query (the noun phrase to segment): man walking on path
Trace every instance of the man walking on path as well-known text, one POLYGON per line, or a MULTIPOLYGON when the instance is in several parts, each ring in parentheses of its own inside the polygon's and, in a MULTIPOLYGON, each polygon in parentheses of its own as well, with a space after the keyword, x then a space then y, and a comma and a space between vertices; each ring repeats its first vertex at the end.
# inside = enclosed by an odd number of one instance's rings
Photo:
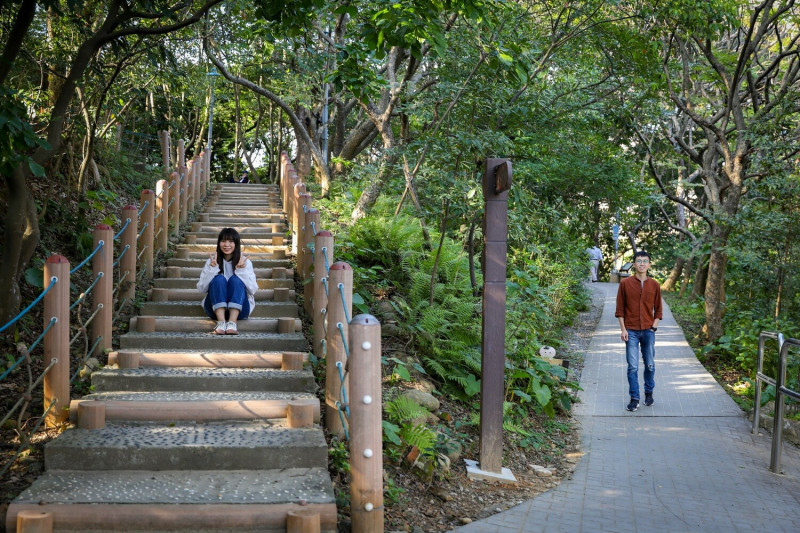
POLYGON ((640 348, 644 366, 645 406, 652 406, 654 402, 653 395, 655 384, 654 342, 658 323, 663 318, 661 292, 659 283, 646 275, 650 265, 650 256, 647 252, 639 251, 634 256, 635 275, 624 279, 620 283, 617 294, 615 317, 618 318, 621 330, 621 338, 626 344, 627 376, 629 387, 630 401, 626 409, 632 412, 638 409, 640 398, 638 371, 639 354, 640 348))
POLYGON ((590 263, 590 275, 592 284, 598 282, 598 269, 603 257, 600 249, 596 244, 591 248, 587 249, 587 253, 589 257, 590 263))

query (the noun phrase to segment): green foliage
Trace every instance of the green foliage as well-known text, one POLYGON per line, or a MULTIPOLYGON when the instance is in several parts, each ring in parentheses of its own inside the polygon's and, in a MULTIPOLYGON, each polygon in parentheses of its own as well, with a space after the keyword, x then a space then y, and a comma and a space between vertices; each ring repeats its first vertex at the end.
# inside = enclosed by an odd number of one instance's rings
POLYGON ((44 169, 31 159, 30 155, 36 147, 49 148, 48 143, 37 135, 28 121, 27 112, 19 92, 6 88, 0 88, 0 175, 9 176, 20 163, 26 164, 33 176, 44 177, 44 169))

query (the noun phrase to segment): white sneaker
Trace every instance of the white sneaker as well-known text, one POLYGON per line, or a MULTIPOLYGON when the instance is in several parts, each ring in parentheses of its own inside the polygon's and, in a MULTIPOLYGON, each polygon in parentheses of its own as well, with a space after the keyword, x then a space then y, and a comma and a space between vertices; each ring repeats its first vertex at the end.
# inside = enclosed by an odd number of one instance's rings
POLYGON ((218 321, 216 326, 213 332, 216 335, 225 335, 226 333, 227 324, 226 321, 218 321))
POLYGON ((234 322, 227 322, 226 327, 225 325, 226 329, 225 333, 228 335, 238 335, 238 331, 237 324, 234 322))

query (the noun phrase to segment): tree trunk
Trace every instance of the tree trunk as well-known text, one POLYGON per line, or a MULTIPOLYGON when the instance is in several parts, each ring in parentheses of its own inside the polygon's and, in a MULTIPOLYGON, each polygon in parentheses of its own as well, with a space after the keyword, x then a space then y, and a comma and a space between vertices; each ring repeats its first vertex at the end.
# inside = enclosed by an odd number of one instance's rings
POLYGON ((724 316, 726 299, 725 294, 725 274, 728 257, 725 248, 729 236, 730 230, 722 228, 716 224, 713 233, 713 244, 709 259, 707 278, 704 294, 705 300, 705 313, 706 323, 703 329, 709 340, 715 341, 723 335, 723 327, 722 320, 724 316))
POLYGON ((674 290, 678 280, 680 277, 683 270, 684 265, 686 261, 683 257, 677 257, 669 275, 661 287, 662 291, 672 291, 674 290))
POLYGON ((7 211, 2 258, 0 264, 0 325, 8 322, 18 311, 21 301, 21 295, 18 281, 25 266, 32 256, 39 241, 40 231, 33 196, 27 185, 25 172, 20 164, 6 179, 8 191, 7 211))

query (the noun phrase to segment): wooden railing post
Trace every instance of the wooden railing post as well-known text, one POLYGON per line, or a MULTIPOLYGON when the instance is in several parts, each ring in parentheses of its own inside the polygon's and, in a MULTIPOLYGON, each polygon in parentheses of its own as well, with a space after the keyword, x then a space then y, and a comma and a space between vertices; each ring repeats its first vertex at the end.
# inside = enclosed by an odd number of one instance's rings
POLYGON ((179 235, 180 226, 179 222, 180 216, 180 191, 179 176, 178 172, 172 172, 169 177, 170 181, 169 188, 170 192, 169 211, 169 223, 175 236, 179 235))
POLYGON ((298 272, 304 287, 304 307, 307 313, 311 315, 313 311, 313 304, 315 292, 315 284, 312 282, 307 282, 311 276, 311 267, 314 263, 313 247, 315 239, 314 235, 316 230, 319 230, 320 220, 320 214, 317 209, 311 208, 305 214, 303 238, 301 242, 301 248, 303 252, 303 262, 298 264, 298 272))
POLYGON ((302 192, 297 195, 297 216, 296 233, 297 237, 296 254, 295 253, 298 274, 302 276, 301 272, 302 270, 301 265, 303 265, 305 260, 305 246, 303 242, 305 238, 306 210, 311 206, 311 195, 305 191, 305 186, 303 183, 302 192))
POLYGON ((45 420, 45 425, 51 428, 67 421, 69 417, 67 409, 70 402, 69 380, 70 366, 69 346, 70 266, 69 261, 62 255, 52 255, 45 261, 44 274, 44 282, 47 287, 54 277, 58 280, 44 297, 44 328, 51 326, 44 338, 44 365, 49 365, 53 359, 57 361, 45 376, 43 381, 44 403, 44 410, 53 404, 45 420), (57 319, 55 323, 50 326, 51 318, 57 319))
POLYGON ((315 239, 314 262, 313 317, 313 344, 312 351, 317 358, 322 359, 325 355, 322 341, 326 338, 325 331, 325 317, 327 310, 328 298, 323 284, 323 280, 327 281, 328 274, 327 270, 332 263, 334 257, 333 250, 334 239, 330 231, 322 230, 317 232, 315 239))
POLYGON ((120 241, 119 254, 123 254, 119 263, 120 280, 124 279, 121 283, 119 294, 120 301, 124 299, 134 300, 135 296, 137 276, 137 243, 138 211, 137 207, 132 205, 127 205, 122 209, 121 214, 122 223, 127 225, 122 232, 120 241))
MULTIPOLYGON (((189 171, 189 167, 185 166, 180 168, 179 173, 180 195, 179 225, 185 223, 187 219, 187 207, 188 189, 187 185, 189 179, 188 175, 189 171)), ((191 166, 191 160, 188 164, 191 166)))
POLYGON ((98 280, 91 293, 92 313, 97 312, 91 324, 91 335, 92 343, 100 339, 93 355, 97 355, 112 347, 113 294, 113 240, 114 236, 112 228, 105 224, 98 224, 94 231, 94 250, 102 241, 102 246, 93 257, 93 278, 98 280))
POLYGON ((349 367, 351 375, 349 392, 350 410, 350 439, 351 483, 350 487, 352 531, 356 533, 368 533, 383 532, 384 528, 382 439, 381 342, 381 325, 373 315, 361 314, 353 318, 350 324, 350 362, 349 367))
POLYGON ((141 192, 140 199, 141 205, 144 209, 140 219, 140 228, 141 234, 138 248, 142 254, 138 261, 141 268, 145 273, 147 277, 152 277, 153 273, 154 241, 154 218, 155 196, 154 191, 150 189, 146 189, 141 192))
POLYGON ((182 222, 186 222, 189 212, 193 210, 194 198, 194 191, 197 171, 198 163, 198 159, 196 155, 187 164, 186 183, 185 187, 186 191, 186 205, 185 210, 186 212, 182 222))
POLYGON ((327 330, 326 343, 327 347, 326 366, 326 385, 327 423, 329 431, 341 438, 345 433, 337 408, 337 402, 341 403, 340 408, 344 410, 344 397, 348 392, 348 380, 345 370, 347 359, 346 348, 349 344, 348 319, 352 311, 352 293, 353 273, 352 268, 347 262, 336 262, 330 266, 328 279, 329 295, 327 310, 327 330))
POLYGON ((157 246, 160 251, 165 253, 168 248, 169 216, 169 190, 167 180, 159 180, 156 185, 156 205, 155 207, 157 220, 156 225, 156 236, 157 246))

